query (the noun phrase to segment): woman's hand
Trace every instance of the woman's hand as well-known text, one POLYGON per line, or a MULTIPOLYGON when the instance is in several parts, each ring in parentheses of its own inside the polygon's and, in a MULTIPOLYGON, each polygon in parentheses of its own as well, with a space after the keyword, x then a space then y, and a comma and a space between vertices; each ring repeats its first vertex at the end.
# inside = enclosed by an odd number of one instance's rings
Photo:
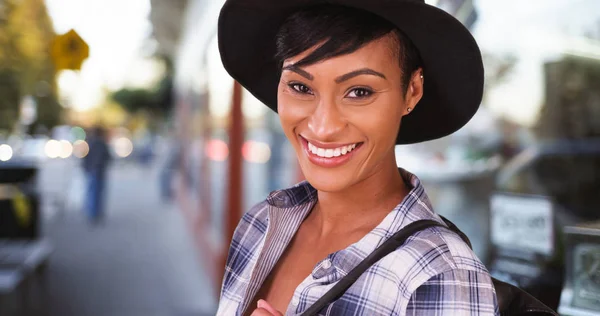
POLYGON ((266 301, 261 299, 257 303, 257 309, 256 309, 252 312, 251 316, 283 316, 283 314, 274 308, 266 301))

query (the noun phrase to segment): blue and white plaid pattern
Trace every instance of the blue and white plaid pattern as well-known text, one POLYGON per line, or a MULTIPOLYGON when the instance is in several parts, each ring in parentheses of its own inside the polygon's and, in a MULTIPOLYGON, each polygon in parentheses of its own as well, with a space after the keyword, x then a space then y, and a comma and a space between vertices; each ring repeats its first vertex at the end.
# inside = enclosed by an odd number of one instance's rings
MULTIPOLYGON (((343 296, 321 311, 320 315, 499 315, 495 291, 488 271, 468 246, 454 233, 447 228, 433 227, 422 231, 409 238, 405 244, 369 268, 343 296)), ((318 193, 309 183, 303 182, 291 188, 271 193, 267 200, 255 206, 243 216, 235 233, 229 252, 218 311, 217 315, 241 315, 254 302, 250 302, 282 254, 305 217, 316 203, 318 193)), ((413 185, 410 193, 381 223, 358 242, 345 249, 331 254, 318 263, 311 273, 296 289, 285 315, 299 315, 310 306, 378 246, 406 225, 417 220, 428 219, 443 221, 434 213, 418 177, 400 169, 401 175, 413 185)))

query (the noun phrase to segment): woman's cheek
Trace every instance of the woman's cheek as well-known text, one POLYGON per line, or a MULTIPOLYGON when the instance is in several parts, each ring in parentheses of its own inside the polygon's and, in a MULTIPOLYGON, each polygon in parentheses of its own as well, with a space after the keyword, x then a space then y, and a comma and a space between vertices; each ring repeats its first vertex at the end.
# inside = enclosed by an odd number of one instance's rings
POLYGON ((286 95, 280 95, 278 102, 278 113, 283 127, 289 127, 289 125, 298 124, 303 120, 309 117, 311 113, 311 107, 312 109, 311 101, 302 100, 298 100, 290 96, 286 95))
POLYGON ((386 146, 395 144, 396 136, 401 120, 401 112, 397 110, 398 104, 396 100, 388 100, 384 98, 380 98, 376 102, 360 108, 352 113, 352 118, 348 120, 363 133, 369 140, 377 143, 378 147, 382 145, 386 146))

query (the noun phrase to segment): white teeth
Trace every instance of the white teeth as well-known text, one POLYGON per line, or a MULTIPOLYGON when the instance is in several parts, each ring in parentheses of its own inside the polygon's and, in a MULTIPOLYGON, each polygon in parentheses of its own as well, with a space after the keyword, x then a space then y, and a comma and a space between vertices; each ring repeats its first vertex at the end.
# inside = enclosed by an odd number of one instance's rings
POLYGON ((344 155, 350 152, 354 149, 356 148, 357 144, 350 145, 337 148, 333 149, 326 149, 320 148, 316 146, 309 142, 308 144, 308 148, 310 152, 320 157, 328 158, 337 157, 344 155))

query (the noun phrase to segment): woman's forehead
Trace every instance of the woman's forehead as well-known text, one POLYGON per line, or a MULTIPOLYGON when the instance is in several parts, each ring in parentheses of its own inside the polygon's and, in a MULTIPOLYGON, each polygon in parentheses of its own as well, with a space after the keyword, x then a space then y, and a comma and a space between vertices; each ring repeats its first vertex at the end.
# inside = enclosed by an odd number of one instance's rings
MULTIPOLYGON (((307 71, 317 71, 326 69, 330 72, 343 72, 352 69, 363 68, 367 67, 382 72, 393 74, 401 72, 398 54, 399 47, 397 41, 392 35, 387 35, 383 37, 370 42, 353 52, 325 59, 309 65, 302 65, 301 68, 307 71)), ((297 63, 315 51, 322 43, 284 61, 283 68, 289 67, 297 63)))

